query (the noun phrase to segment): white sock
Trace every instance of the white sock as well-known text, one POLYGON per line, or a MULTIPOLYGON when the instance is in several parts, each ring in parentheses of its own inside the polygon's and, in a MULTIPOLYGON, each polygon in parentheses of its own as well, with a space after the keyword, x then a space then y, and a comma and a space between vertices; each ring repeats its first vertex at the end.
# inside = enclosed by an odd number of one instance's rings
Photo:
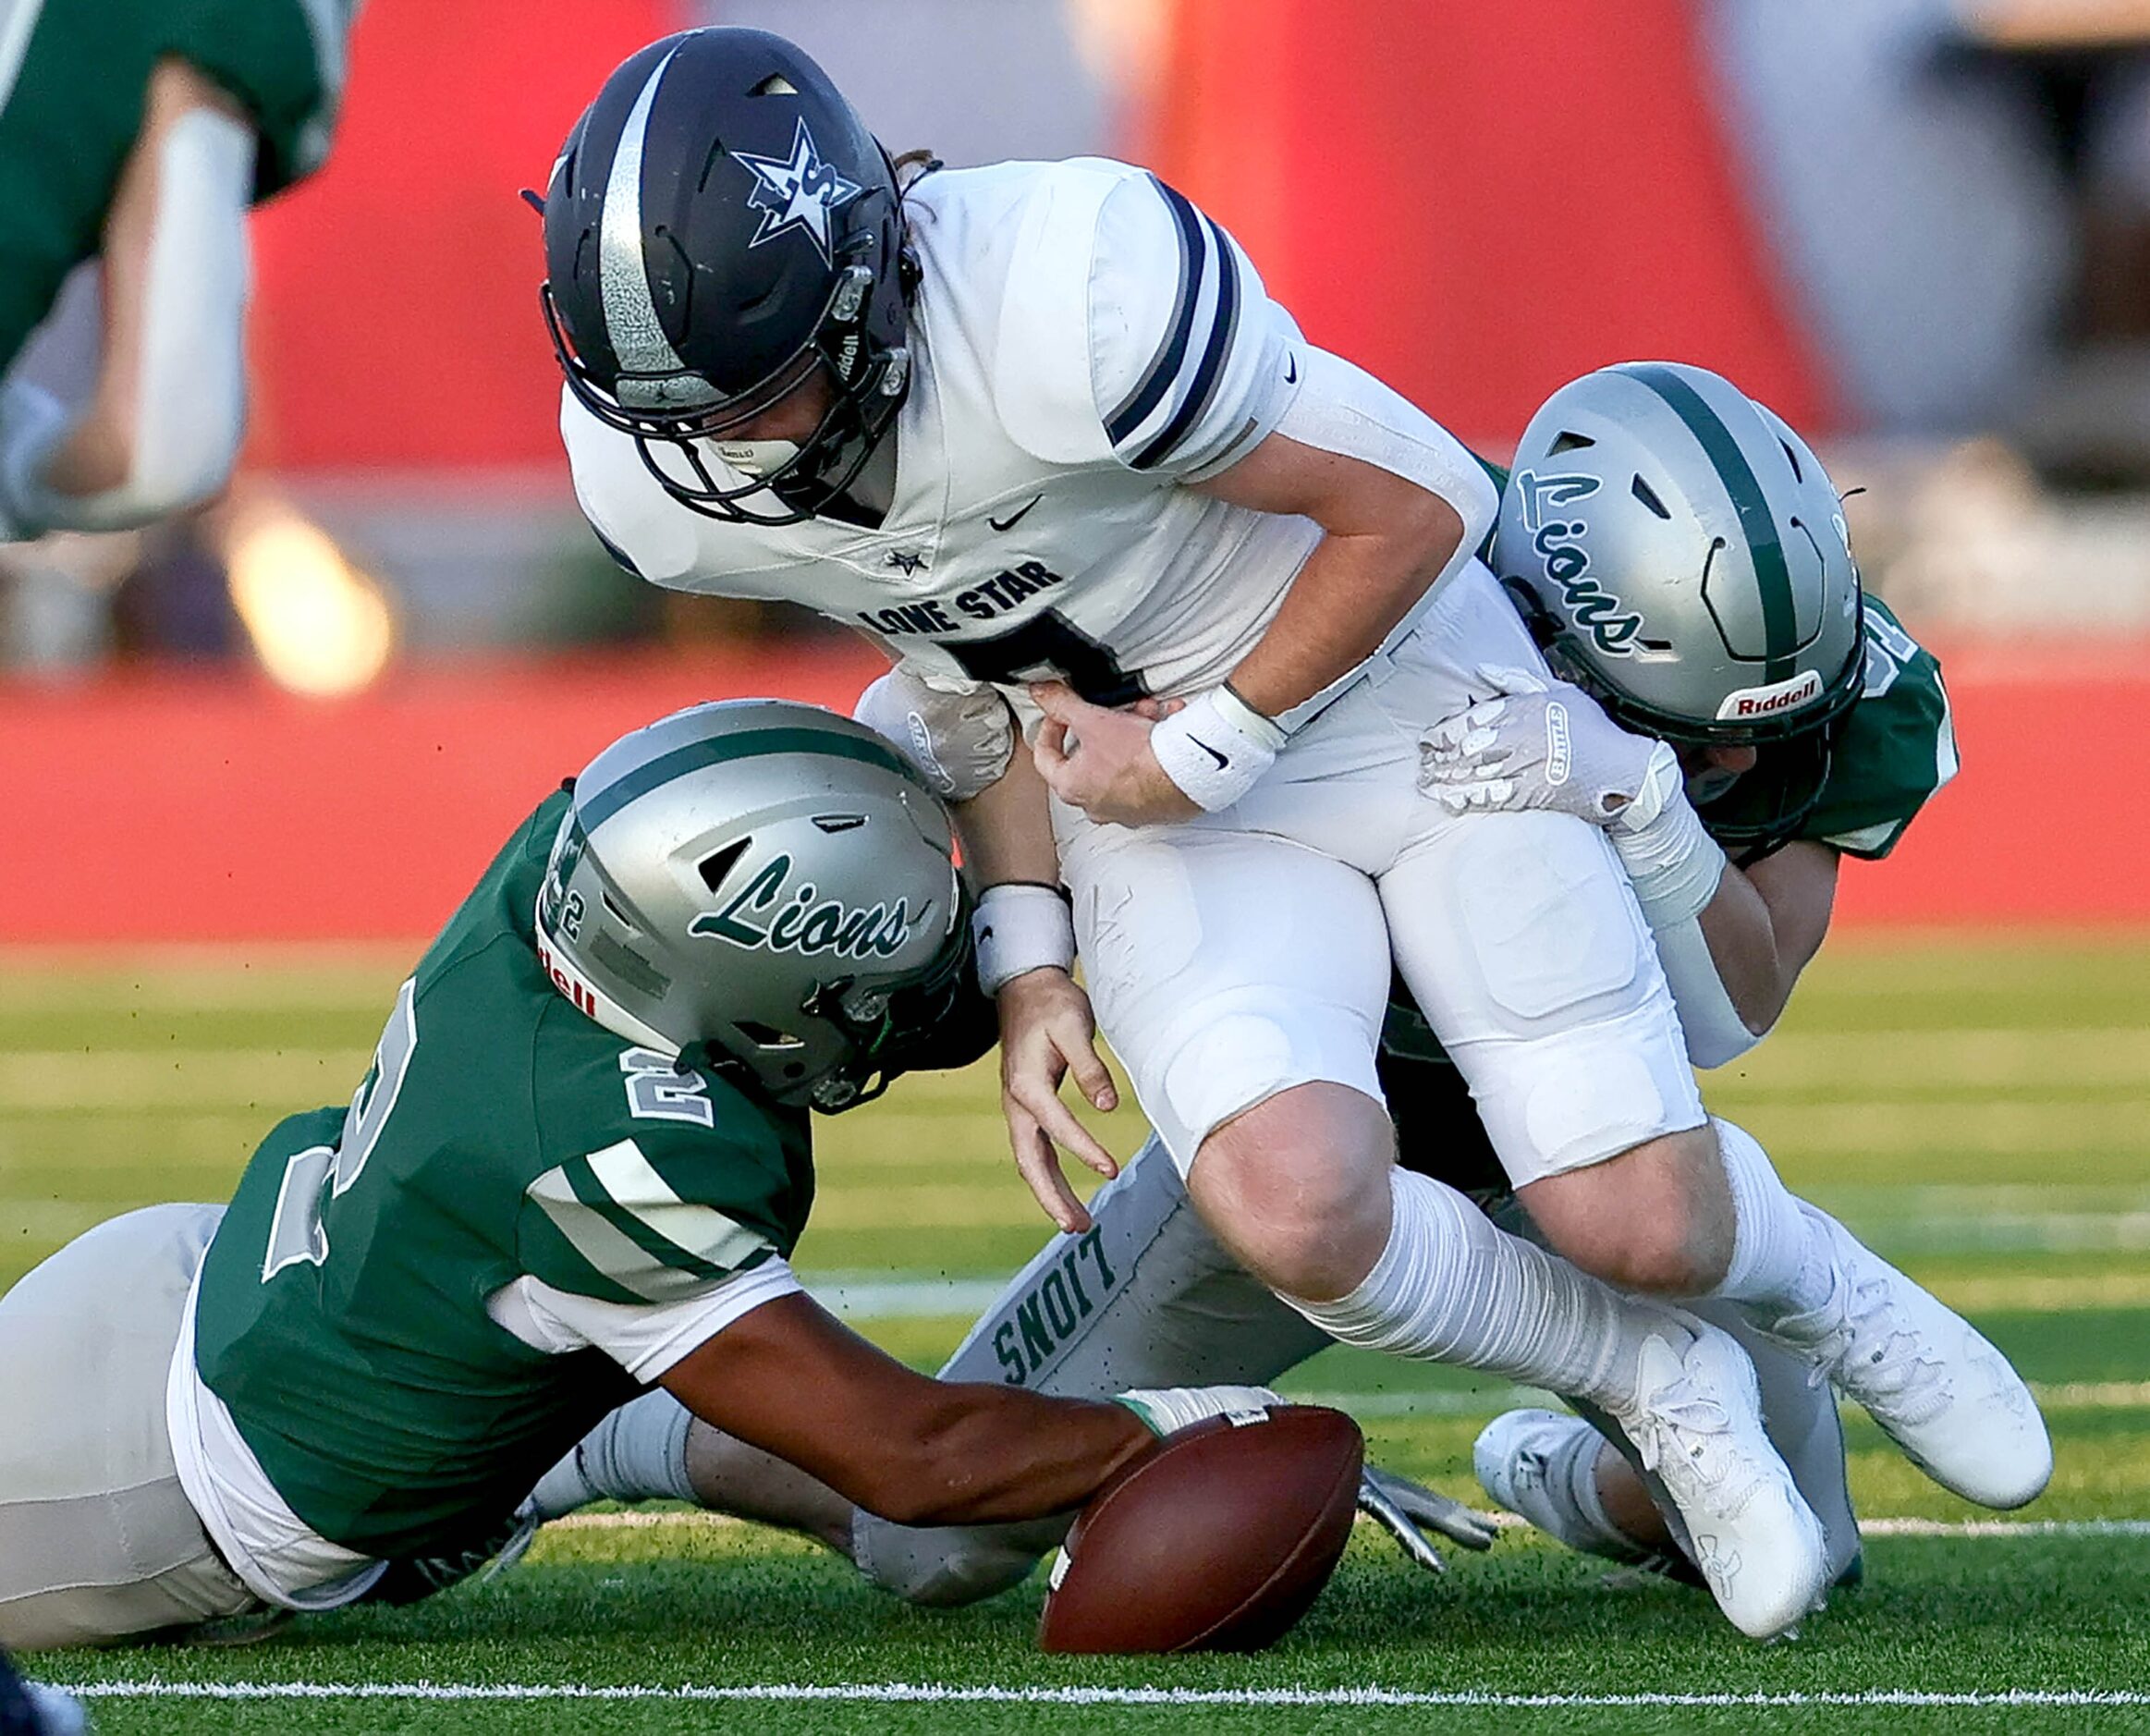
POLYGON ((697 1498, 687 1473, 686 1446, 692 1417, 666 1389, 656 1388, 611 1413, 541 1480, 529 1503, 544 1522, 557 1519, 602 1498, 629 1503, 664 1499, 695 1502, 697 1498))
POLYGON ((1821 1307, 1831 1292, 1835 1253, 1820 1214, 1789 1192, 1759 1143, 1736 1125, 1718 1118, 1714 1121, 1735 1210, 1735 1245, 1726 1278, 1712 1294, 1752 1309, 1761 1322, 1821 1307))
POLYGON ((1597 1478, 1597 1468, 1602 1452, 1612 1450, 1596 1430, 1584 1422, 1548 1467, 1547 1485, 1565 1496, 1573 1529, 1555 1534, 1579 1550, 1626 1561, 1647 1552, 1611 1521, 1604 1506, 1597 1478))
POLYGON ((1632 1300, 1530 1243, 1498 1229, 1460 1192, 1412 1171, 1390 1170, 1393 1218, 1390 1240, 1368 1278, 1346 1296, 1329 1303, 1281 1298, 1340 1342, 1480 1370, 1625 1412, 1634 1405, 1633 1381, 1643 1340, 1655 1334, 1683 1353, 1694 1336, 1680 1315, 1657 1304, 1632 1300))

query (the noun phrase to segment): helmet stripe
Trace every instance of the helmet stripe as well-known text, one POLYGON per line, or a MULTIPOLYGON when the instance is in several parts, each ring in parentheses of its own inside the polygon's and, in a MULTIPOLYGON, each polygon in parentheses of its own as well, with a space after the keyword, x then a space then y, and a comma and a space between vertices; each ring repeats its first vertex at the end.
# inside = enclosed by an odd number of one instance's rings
POLYGON ((653 302, 643 246, 641 177, 647 124, 658 86, 678 51, 676 47, 658 62, 638 95, 619 135, 608 170, 599 225, 599 283, 606 333, 622 369, 631 373, 657 374, 685 371, 685 364, 667 339, 653 302))
POLYGON ((1672 370, 1655 363, 1619 364, 1615 370, 1655 390, 1694 435, 1727 487, 1751 550, 1761 594, 1765 648, 1765 682, 1783 680, 1793 675, 1800 641, 1793 588, 1782 544, 1762 486, 1730 430, 1690 384, 1672 370))
POLYGON ((626 806, 670 780, 715 764, 766 754, 791 752, 819 754, 878 766, 899 775, 922 790, 928 787, 914 766, 892 747, 830 730, 791 727, 751 729, 688 743, 652 760, 597 792, 577 793, 576 814, 585 831, 592 831, 626 806))

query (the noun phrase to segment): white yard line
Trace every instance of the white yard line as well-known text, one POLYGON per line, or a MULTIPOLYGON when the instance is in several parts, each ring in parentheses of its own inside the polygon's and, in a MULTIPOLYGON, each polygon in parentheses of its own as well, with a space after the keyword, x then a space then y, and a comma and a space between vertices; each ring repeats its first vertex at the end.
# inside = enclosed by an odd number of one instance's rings
POLYGON ((493 1683, 168 1682, 153 1680, 71 1685, 71 1691, 90 1698, 216 1701, 297 1701, 538 1702, 546 1701, 928 1703, 1152 1706, 1607 1708, 1991 1707, 2089 1707, 2150 1705, 2150 1693, 2125 1691, 2016 1690, 1998 1692, 1955 1692, 1894 1689, 1805 1693, 1512 1693, 1492 1691, 1411 1691, 1376 1688, 1205 1690, 1146 1687, 965 1687, 904 1682, 827 1684, 799 1683, 680 1686, 493 1683))
MULTIPOLYGON (((2150 1271, 2121 1271, 2058 1274, 2009 1273, 1952 1277, 1934 1281, 1934 1291, 1954 1307, 1973 1313, 2006 1312, 2048 1313, 2150 1306, 2150 1271)), ((862 1278, 846 1275, 819 1276, 810 1271, 801 1277, 815 1299, 849 1321, 936 1318, 971 1319, 994 1306, 1006 1289, 1006 1278, 862 1278)), ((1926 1258, 2013 1252, 2111 1252, 2133 1245, 2150 1249, 2150 1211, 2120 1218, 2065 1214, 2015 1220, 2024 1238, 2003 1248, 1981 1240, 1981 1219, 1927 1220, 1917 1229, 1918 1253, 1926 1258)), ((98 1217, 97 1208, 80 1208, 85 1227, 98 1217)), ((1888 1235, 1875 1231, 1872 1240, 1887 1249, 1888 1235)), ((0 1201, 0 1222, 12 1202, 0 1201)))
MULTIPOLYGON (((2150 1538, 2150 1519, 2117 1519, 2029 1521, 1989 1520, 1947 1522, 1915 1517, 1884 1517, 1863 1519, 1860 1525, 1864 1535, 1926 1538, 2018 1539, 2059 1538, 2150 1538)), ((550 1522, 546 1530, 628 1531, 678 1526, 721 1529, 745 1525, 746 1522, 729 1516, 673 1508, 658 1510, 630 1510, 577 1513, 550 1522)), ((1490 1513, 1484 1515, 1501 1527, 1524 1528, 1528 1522, 1512 1513, 1490 1513)))

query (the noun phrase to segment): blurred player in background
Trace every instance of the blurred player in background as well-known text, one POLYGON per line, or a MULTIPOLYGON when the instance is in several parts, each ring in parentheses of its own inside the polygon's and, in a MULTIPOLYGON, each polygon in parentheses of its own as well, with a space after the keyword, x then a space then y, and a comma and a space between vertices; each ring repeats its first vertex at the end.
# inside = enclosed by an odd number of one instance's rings
POLYGON ((0 210, 7 214, 0 274, 0 541, 33 539, 52 530, 112 531, 139 526, 212 497, 226 483, 244 431, 249 207, 314 172, 325 159, 343 84, 347 36, 360 0, 7 0, 0 6, 0 210), (102 265, 102 338, 95 379, 51 383, 64 397, 10 371, 75 268, 95 258, 102 265))
POLYGON ((946 810, 904 760, 866 728, 805 705, 748 701, 691 708, 622 739, 524 822, 400 990, 371 1068, 349 1105, 287 1118, 259 1147, 229 1207, 161 1205, 110 1220, 42 1264, 0 1301, 0 1643, 22 1648, 94 1643, 252 1613, 425 1596, 514 1544, 517 1509, 544 1468, 642 1387, 660 1382, 699 1417, 799 1462, 870 1510, 913 1520, 1037 1516, 1074 1509, 1170 1428, 1272 1398, 1253 1391, 1122 1393, 1119 1404, 1057 1400, 993 1385, 941 1386, 880 1353, 808 1300, 787 1265, 813 1198, 809 1114, 862 1103, 906 1068, 969 1062, 991 1042, 946 810))
MULTIPOLYGON (((1768 548, 1837 508, 1829 480, 1804 442, 1758 405, 1740 416, 1728 382, 1685 367, 1676 372, 1725 413, 1716 424, 1782 447, 1789 465, 1777 485, 1745 495, 1753 451, 1708 442, 1619 369, 1586 376, 1553 395, 1524 433, 1504 495, 1492 560, 1563 680, 1489 671, 1499 694, 1430 732, 1424 764, 1429 791, 1460 809, 1558 802, 1599 825, 1614 817, 1606 790, 1631 791, 1660 741, 1680 756, 1688 802, 1727 857, 1706 905, 1656 929, 1691 1047, 1704 1066, 1724 1065, 1768 1033, 1826 934, 1841 857, 1884 858, 1957 763, 1938 665, 1861 585, 1840 527, 1829 527, 1838 555, 1800 576, 1802 613, 1833 625, 1771 678, 1725 636, 1741 594, 1777 581, 1768 548), (1830 638, 1863 644, 1848 666, 1830 638)), ((1768 1430, 1826 1529, 1832 1579, 1855 1578, 1862 1558, 1834 1393, 1857 1399, 1914 1460, 1971 1499, 2012 1508, 2044 1486, 2051 1454, 2030 1398, 1989 1343, 1816 1208, 1797 1202, 1793 1236, 1751 1257, 1737 1297, 1692 1304, 1746 1347, 1761 1375, 1768 1430)), ((978 1323, 942 1373, 1050 1391, 1100 1393, 1118 1381, 1272 1380, 1329 1341, 1240 1269, 1191 1208, 1179 1176, 1156 1139, 1091 1203, 1092 1229, 1048 1243, 978 1323)), ((1693 1577, 1673 1512, 1617 1427, 1544 1411, 1521 1411, 1487 1426, 1473 1457, 1487 1493, 1577 1549, 1693 1577)), ((914 1533, 852 1513, 784 1468, 685 1432, 706 1487, 728 1491, 734 1510, 820 1534, 886 1587, 924 1604, 966 1602, 1016 1583, 1056 1538, 1052 1526, 914 1533)), ((1461 1077, 1399 982, 1390 1005, 1380 1072, 1404 1163, 1466 1192, 1509 1229, 1529 1229, 1461 1077)), ((991 780, 1012 748, 1013 718, 1003 709, 938 693, 898 670, 869 690, 860 715, 914 752, 948 794, 991 780)), ((1369 1507, 1415 1554, 1412 1521, 1475 1547, 1491 1534, 1452 1501, 1375 1472, 1369 1507)), ((540 1491, 560 1510, 598 1494, 637 1495, 616 1477, 633 1433, 657 1429, 661 1400, 607 1423, 588 1449, 581 1495, 569 1467, 540 1491)), ((1745 1186, 1768 1175, 1767 1160, 1742 1129, 1717 1124, 1745 1186)))
POLYGON ((24 1681, 15 1672, 5 1654, 0 1652, 0 1736, 82 1736, 89 1727, 80 1705, 70 1696, 37 1683, 24 1681))

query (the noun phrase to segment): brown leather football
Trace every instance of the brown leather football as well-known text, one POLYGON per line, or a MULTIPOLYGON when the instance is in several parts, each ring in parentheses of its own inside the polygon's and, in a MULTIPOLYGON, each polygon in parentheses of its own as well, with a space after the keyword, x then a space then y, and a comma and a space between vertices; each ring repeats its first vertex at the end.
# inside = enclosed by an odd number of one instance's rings
POLYGON ((1038 1629, 1040 1648, 1057 1653, 1166 1653, 1195 1650, 1255 1651, 1273 1644, 1295 1624, 1327 1582, 1343 1552, 1354 1516, 1364 1442, 1356 1423, 1341 1412, 1320 1407, 1285 1406, 1240 1418, 1216 1417, 1180 1431, 1099 1491, 1078 1519, 1056 1568, 1038 1629))

